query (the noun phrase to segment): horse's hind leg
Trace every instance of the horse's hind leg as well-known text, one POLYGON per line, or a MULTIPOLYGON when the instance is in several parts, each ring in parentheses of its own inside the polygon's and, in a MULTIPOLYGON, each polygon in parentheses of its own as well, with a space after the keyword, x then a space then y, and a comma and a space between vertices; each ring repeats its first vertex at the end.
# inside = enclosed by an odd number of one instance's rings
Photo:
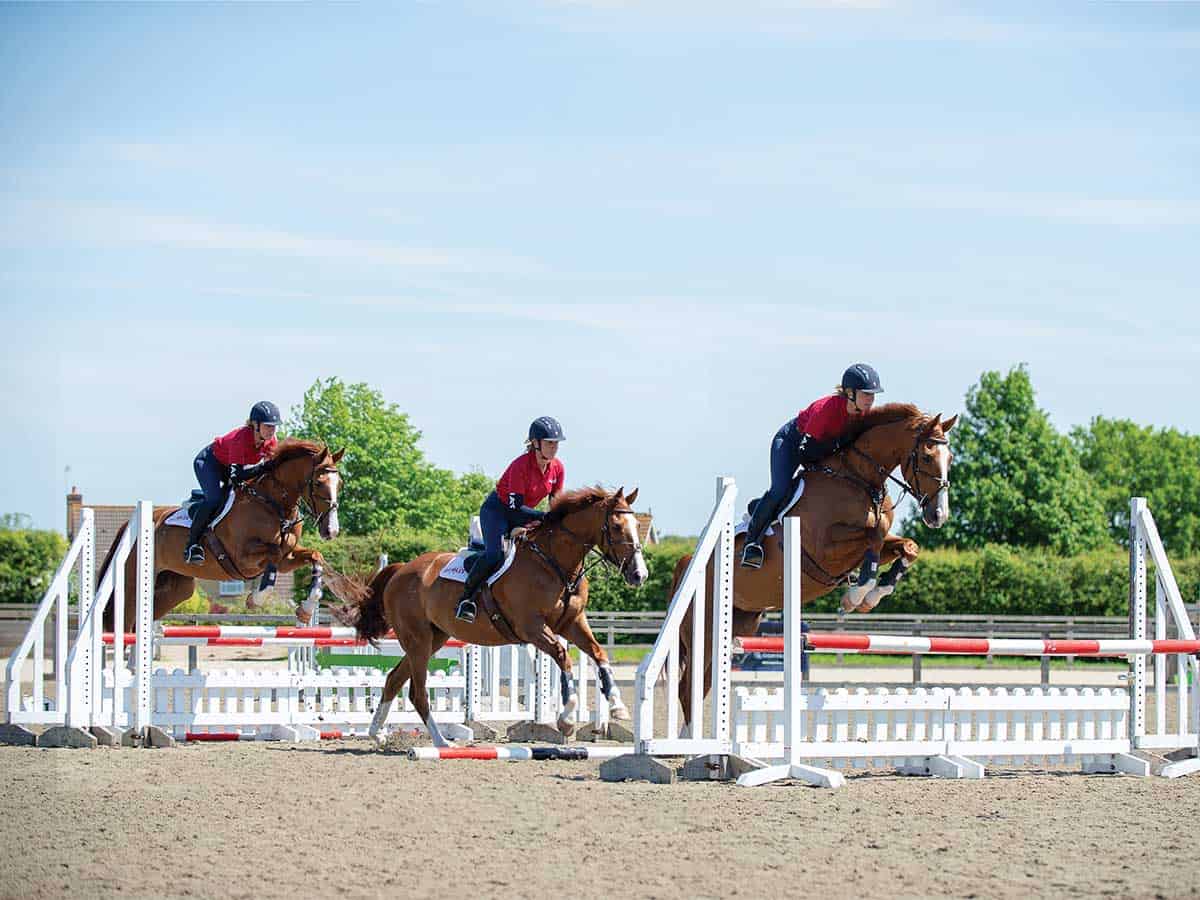
POLYGON ((393 701, 405 683, 410 679, 411 663, 412 655, 408 654, 390 671, 385 683, 380 700, 372 719, 368 734, 382 746, 387 740, 386 720, 390 712, 393 701))
POLYGON ((447 747, 450 742, 445 738, 432 714, 429 702, 427 683, 429 659, 447 642, 449 635, 432 626, 429 635, 423 639, 419 648, 411 649, 406 644, 409 653, 405 660, 410 660, 410 699, 425 725, 433 744, 438 747, 447 747))
POLYGON ((549 655, 555 661, 563 675, 561 683, 564 694, 563 710, 556 723, 559 731, 564 737, 571 737, 575 730, 574 713, 577 696, 574 692, 572 673, 573 667, 567 650, 547 624, 543 623, 540 631, 534 631, 530 642, 537 649, 549 655))
POLYGON ((605 649, 596 640, 585 615, 581 614, 561 631, 562 636, 575 645, 595 662, 600 677, 601 689, 608 702, 610 716, 617 720, 630 720, 630 714, 622 698, 614 679, 611 665, 605 649))

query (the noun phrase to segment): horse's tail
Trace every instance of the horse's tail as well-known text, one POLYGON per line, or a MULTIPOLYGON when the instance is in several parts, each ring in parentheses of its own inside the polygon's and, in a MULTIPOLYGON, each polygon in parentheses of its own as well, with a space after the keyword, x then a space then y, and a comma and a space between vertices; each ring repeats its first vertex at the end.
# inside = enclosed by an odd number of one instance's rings
MULTIPOLYGON (((112 562, 122 538, 128 526, 128 521, 119 527, 112 541, 104 559, 98 571, 102 576, 112 562)), ((106 631, 112 630, 115 619, 114 605, 118 602, 125 603, 125 597, 118 598, 114 595, 111 602, 106 607, 103 616, 103 626, 106 631)), ((125 627, 131 631, 134 627, 134 623, 126 622, 125 627)))
POLYGON ((385 567, 375 574, 361 599, 357 599, 332 612, 335 617, 345 625, 355 628, 359 639, 375 643, 389 631, 384 604, 384 594, 387 583, 401 564, 396 563, 385 567))

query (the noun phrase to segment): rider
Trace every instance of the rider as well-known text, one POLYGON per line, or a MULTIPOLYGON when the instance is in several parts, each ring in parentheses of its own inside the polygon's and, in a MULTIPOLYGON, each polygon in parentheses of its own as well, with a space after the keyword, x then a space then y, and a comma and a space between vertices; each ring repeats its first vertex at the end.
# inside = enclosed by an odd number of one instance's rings
POLYGON ((794 474, 801 464, 809 465, 836 452, 843 444, 851 419, 862 415, 872 408, 875 394, 883 391, 876 369, 864 363, 856 363, 846 370, 835 393, 815 401, 777 431, 771 446, 770 457, 771 485, 754 510, 746 535, 741 561, 743 567, 758 569, 763 565, 764 553, 761 543, 763 532, 779 513, 795 488, 794 474))
POLYGON ((562 491, 565 477, 564 465, 557 458, 558 444, 565 439, 561 425, 552 417, 542 416, 531 423, 525 445, 527 451, 512 462, 498 481, 496 489, 487 496, 480 509, 480 520, 485 546, 484 554, 477 558, 468 575, 462 597, 456 609, 457 619, 472 623, 478 613, 473 595, 503 560, 502 539, 511 529, 544 518, 546 514, 533 508, 547 495, 552 499, 562 491))
POLYGON ((200 542, 202 535, 224 499, 224 485, 253 477, 264 461, 271 456, 277 445, 275 434, 281 420, 278 407, 270 401, 261 401, 253 405, 246 424, 216 438, 198 453, 194 461, 194 470, 204 494, 204 499, 194 509, 184 558, 186 563, 198 565, 205 563, 205 554, 200 542))

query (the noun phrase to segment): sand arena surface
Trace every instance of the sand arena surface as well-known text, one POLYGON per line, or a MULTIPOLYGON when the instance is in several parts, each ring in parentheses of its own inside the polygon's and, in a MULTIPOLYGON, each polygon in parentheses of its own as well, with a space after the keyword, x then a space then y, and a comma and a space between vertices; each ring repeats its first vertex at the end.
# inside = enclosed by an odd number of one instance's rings
POLYGON ((756 897, 818 893, 823 897, 1200 897, 1200 864, 1192 834, 1200 798, 1200 777, 1168 780, 1037 771, 961 783, 853 772, 842 791, 827 791, 792 783, 751 790, 709 782, 667 786, 599 781, 599 762, 409 762, 399 750, 376 751, 365 740, 300 745, 256 743, 188 745, 174 750, 52 750, 0 747, 0 825, 5 852, 0 858, 0 897, 286 897, 321 894, 342 897, 555 896, 571 891, 601 897, 756 897))

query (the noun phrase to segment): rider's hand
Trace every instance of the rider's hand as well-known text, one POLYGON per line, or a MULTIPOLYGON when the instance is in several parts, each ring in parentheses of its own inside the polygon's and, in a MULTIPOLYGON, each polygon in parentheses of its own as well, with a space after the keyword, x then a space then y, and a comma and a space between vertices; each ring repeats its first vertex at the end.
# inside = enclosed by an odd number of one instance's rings
POLYGON ((240 464, 231 464, 229 478, 231 482, 236 483, 243 480, 243 468, 240 464))
POLYGON ((524 539, 530 530, 529 526, 519 526, 510 531, 510 540, 519 541, 524 539))

